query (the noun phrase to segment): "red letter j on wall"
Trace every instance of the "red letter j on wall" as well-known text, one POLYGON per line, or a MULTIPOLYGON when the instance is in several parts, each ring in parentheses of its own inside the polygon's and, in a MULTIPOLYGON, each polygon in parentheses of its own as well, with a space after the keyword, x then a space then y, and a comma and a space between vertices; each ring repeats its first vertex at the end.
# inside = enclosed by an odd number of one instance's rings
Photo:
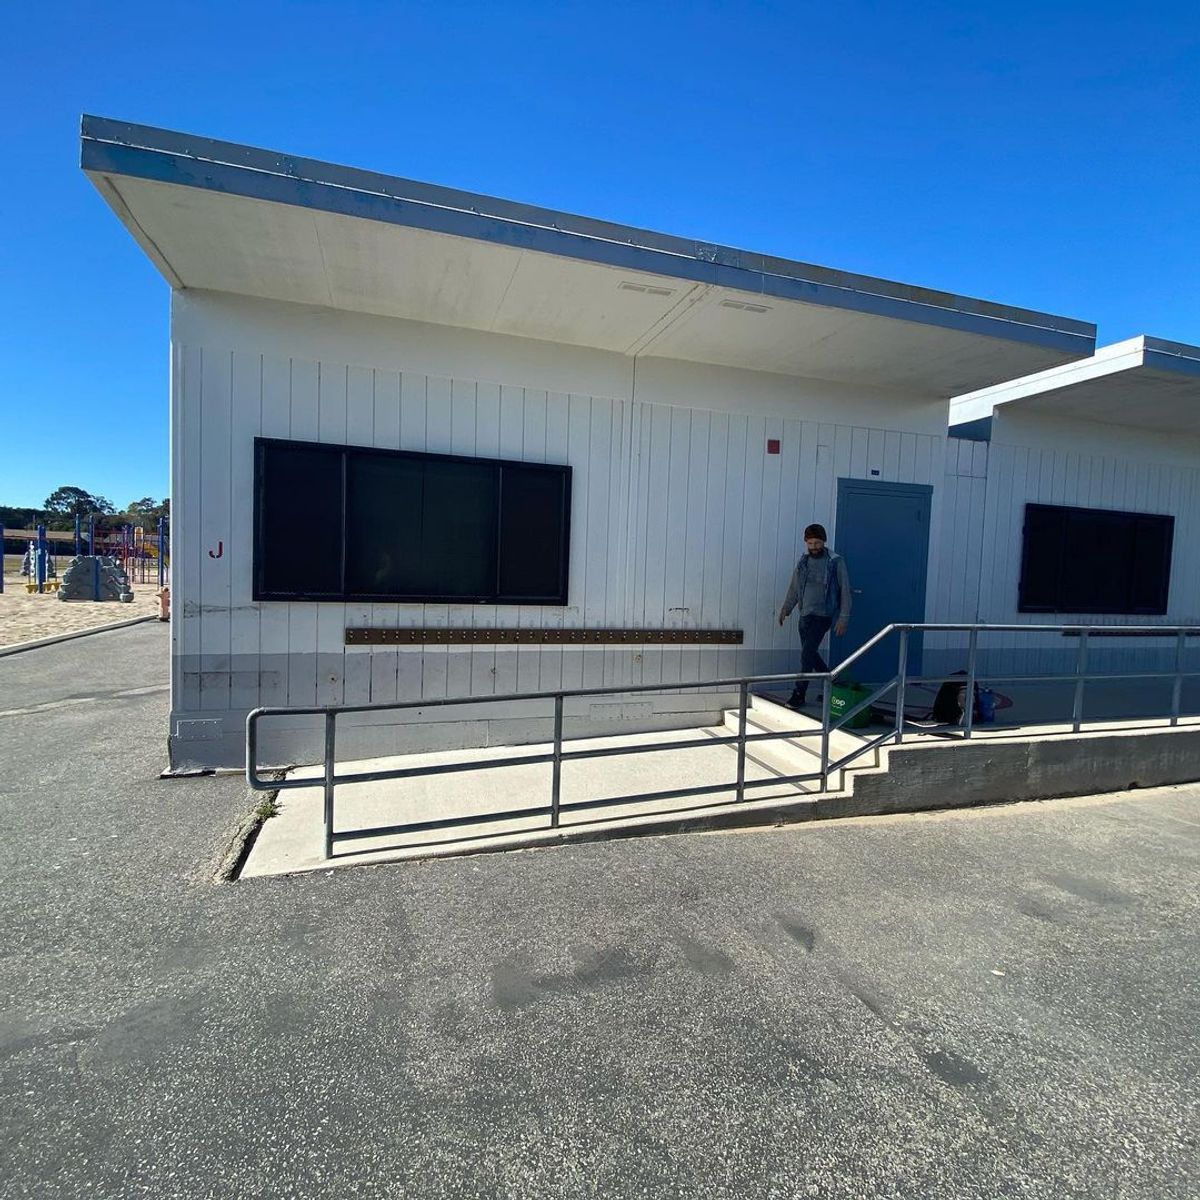
POLYGON ((219 559, 223 554, 223 541, 218 541, 217 549, 215 553, 212 549, 208 549, 208 557, 215 559, 219 559))

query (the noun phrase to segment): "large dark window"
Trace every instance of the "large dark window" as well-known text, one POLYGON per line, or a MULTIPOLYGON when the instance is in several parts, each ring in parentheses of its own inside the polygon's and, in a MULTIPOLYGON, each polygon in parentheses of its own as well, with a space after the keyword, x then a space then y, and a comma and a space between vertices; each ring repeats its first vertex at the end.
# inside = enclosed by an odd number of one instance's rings
POLYGON ((1164 615, 1167 611, 1174 522, 1171 516, 1034 504, 1026 505, 1018 610, 1025 612, 1164 615))
POLYGON ((256 439, 255 599, 353 599, 421 602, 566 604, 570 495, 570 467, 263 439, 256 439))

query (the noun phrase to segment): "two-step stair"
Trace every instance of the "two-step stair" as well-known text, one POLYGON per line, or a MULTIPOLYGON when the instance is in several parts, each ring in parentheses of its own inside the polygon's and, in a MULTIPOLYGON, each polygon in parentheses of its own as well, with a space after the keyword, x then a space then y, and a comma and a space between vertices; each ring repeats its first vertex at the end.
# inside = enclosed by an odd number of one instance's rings
MULTIPOLYGON (((747 742, 747 760, 780 777, 821 773, 821 723, 813 718, 795 711, 768 697, 753 695, 747 713, 747 734, 751 736, 769 732, 795 732, 801 736, 747 742)), ((876 748, 857 759, 846 768, 830 775, 828 791, 844 791, 855 773, 880 768, 880 749, 876 748)), ((831 731, 829 742, 829 759, 835 762, 859 750, 867 739, 848 731, 831 731)), ((739 732, 739 711, 731 708, 724 713, 725 731, 734 734, 739 732)), ((820 791, 819 778, 796 784, 802 791, 811 793, 820 791)))

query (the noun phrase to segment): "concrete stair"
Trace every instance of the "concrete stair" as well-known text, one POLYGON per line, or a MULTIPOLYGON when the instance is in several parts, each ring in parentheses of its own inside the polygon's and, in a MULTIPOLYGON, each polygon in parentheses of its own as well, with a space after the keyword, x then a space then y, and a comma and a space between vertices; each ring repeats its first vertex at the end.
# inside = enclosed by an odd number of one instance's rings
MULTIPOLYGON (((772 773, 781 776, 818 773, 821 768, 821 724, 819 720, 793 710, 770 697, 753 695, 747 714, 747 733, 795 732, 803 736, 751 742, 747 743, 747 760, 772 773)), ((829 777, 830 791, 843 791, 848 785, 849 778, 859 772, 879 769, 885 765, 878 747, 829 777)), ((831 732, 829 747, 831 762, 857 751, 868 739, 853 732, 837 730, 831 732)), ((731 734, 738 733, 739 715, 737 708, 724 713, 724 728, 731 734)), ((807 794, 820 791, 819 779, 795 784, 807 794)))

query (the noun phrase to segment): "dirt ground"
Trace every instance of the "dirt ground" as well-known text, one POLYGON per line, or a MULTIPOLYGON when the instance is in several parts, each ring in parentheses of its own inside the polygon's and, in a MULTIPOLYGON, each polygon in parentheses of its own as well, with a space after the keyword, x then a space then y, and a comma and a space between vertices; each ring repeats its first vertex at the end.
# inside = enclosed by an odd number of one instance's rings
POLYGON ((133 582, 134 601, 128 603, 113 601, 60 601, 56 593, 27 594, 24 578, 19 574, 19 558, 5 555, 4 590, 0 597, 0 647, 87 629, 158 612, 157 575, 144 584, 133 582))

